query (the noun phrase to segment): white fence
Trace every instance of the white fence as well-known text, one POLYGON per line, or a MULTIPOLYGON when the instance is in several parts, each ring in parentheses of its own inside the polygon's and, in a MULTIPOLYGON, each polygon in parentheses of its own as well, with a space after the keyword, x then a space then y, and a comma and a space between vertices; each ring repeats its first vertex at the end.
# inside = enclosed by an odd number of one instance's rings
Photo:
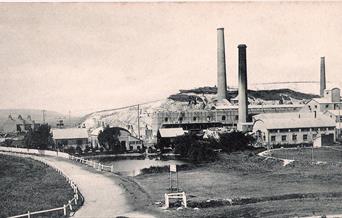
POLYGON ((105 171, 114 173, 114 165, 104 165, 98 162, 96 162, 93 160, 88 160, 81 157, 77 157, 70 155, 69 154, 69 159, 74 161, 79 162, 83 164, 85 164, 94 168, 100 171, 105 171))
MULTIPOLYGON (((3 154, 16 156, 21 157, 26 157, 39 161, 48 166, 49 166, 55 170, 66 179, 66 180, 70 185, 73 190, 74 194, 74 197, 67 202, 67 203, 60 207, 45 210, 30 212, 32 211, 28 211, 27 213, 9 217, 10 218, 28 217, 29 218, 33 215, 46 213, 50 213, 56 211, 63 211, 63 216, 67 216, 68 212, 73 211, 77 205, 81 205, 82 204, 84 199, 83 198, 79 191, 77 186, 68 176, 59 169, 49 163, 43 159, 36 156, 21 154, 17 154, 20 153, 27 153, 27 149, 21 149, 17 148, 11 149, 2 149, 8 147, 0 147, 0 151, 13 152, 19 152, 17 153, 3 153, 3 154)), ((52 151, 43 151, 44 155, 53 156, 60 156, 61 152, 58 152, 58 155, 53 155, 52 151)), ((28 149, 31 151, 27 154, 37 154, 35 149, 28 149)), ((64 154, 61 156, 65 157, 65 153, 61 153, 64 154)))
POLYGON ((20 148, 8 147, 0 146, 0 151, 10 152, 19 153, 29 154, 40 155, 51 156, 56 157, 69 158, 69 154, 62 152, 53 151, 49 150, 42 150, 34 149, 20 148))

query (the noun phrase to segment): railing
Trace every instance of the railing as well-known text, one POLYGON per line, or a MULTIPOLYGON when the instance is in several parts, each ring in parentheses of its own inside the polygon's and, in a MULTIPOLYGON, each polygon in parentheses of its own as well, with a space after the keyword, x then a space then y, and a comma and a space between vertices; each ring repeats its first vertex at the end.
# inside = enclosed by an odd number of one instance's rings
POLYGON ((28 211, 27 213, 9 217, 10 218, 28 217, 29 218, 33 215, 47 213, 58 211, 63 211, 63 215, 66 216, 69 214, 67 213, 74 210, 76 206, 78 206, 82 205, 84 200, 83 197, 79 191, 77 185, 62 171, 46 161, 38 157, 34 156, 19 154, 15 154, 11 153, 11 155, 22 157, 28 157, 35 160, 39 161, 55 170, 66 179, 66 180, 70 185, 73 190, 74 194, 74 197, 67 202, 69 203, 62 205, 64 206, 45 210, 30 212, 32 211, 28 211))
POLYGON ((78 162, 85 164, 94 168, 100 171, 105 171, 114 173, 114 165, 107 165, 109 166, 100 163, 93 160, 88 160, 81 157, 77 157, 75 156, 69 155, 69 159, 78 162))

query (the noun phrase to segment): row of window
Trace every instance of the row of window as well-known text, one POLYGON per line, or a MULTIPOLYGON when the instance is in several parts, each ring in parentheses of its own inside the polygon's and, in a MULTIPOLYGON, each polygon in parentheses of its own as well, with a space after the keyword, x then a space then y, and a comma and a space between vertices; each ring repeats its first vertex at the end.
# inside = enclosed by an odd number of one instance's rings
POLYGON ((279 133, 290 132, 302 132, 319 131, 323 131, 334 130, 334 127, 321 127, 319 128, 299 128, 283 129, 273 129, 269 130, 270 133, 274 133, 281 132, 279 133))
MULTIPOLYGON (((284 142, 288 141, 287 140, 287 135, 282 135, 281 137, 281 141, 284 142)), ((303 134, 303 141, 307 141, 308 140, 308 136, 307 134, 303 134)), ((297 140, 297 135, 293 134, 292 137, 292 141, 297 141, 298 139, 297 140)), ((275 142, 276 140, 276 136, 271 136, 271 142, 275 142)), ((317 135, 315 134, 312 136, 314 137, 317 135)))
MULTIPOLYGON (((224 121, 228 118, 224 115, 222 115, 221 118, 222 121, 224 121)), ((208 116, 206 117, 207 121, 211 121, 212 119, 212 117, 210 116, 208 116)), ((194 116, 192 120, 193 121, 197 121, 198 119, 198 117, 194 116)), ((168 116, 167 118, 166 116, 164 119, 164 122, 168 122, 169 120, 168 116)), ((180 122, 184 121, 183 120, 183 117, 179 117, 178 120, 180 122)), ((236 114, 235 116, 235 120, 238 120, 238 116, 236 114)))
POLYGON ((139 141, 129 141, 130 146, 132 143, 133 145, 136 144, 141 144, 141 142, 139 141))

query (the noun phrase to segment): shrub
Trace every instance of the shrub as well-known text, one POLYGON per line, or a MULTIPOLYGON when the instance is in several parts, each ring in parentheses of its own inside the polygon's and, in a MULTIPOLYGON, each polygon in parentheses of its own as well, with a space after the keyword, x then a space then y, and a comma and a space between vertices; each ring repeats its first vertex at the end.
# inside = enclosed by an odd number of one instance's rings
POLYGON ((224 151, 228 153, 236 151, 240 151, 248 149, 249 145, 254 141, 254 138, 253 137, 249 135, 245 135, 244 133, 237 131, 232 131, 234 132, 227 133, 223 133, 219 134, 220 138, 218 142, 218 146, 224 151))

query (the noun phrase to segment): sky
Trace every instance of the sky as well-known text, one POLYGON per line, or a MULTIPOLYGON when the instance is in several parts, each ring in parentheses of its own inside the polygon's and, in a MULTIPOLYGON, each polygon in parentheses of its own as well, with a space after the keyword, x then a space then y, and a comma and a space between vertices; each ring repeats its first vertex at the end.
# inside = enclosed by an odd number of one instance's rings
POLYGON ((247 44, 248 83, 260 83, 286 81, 319 81, 320 56, 326 56, 326 72, 328 81, 341 81, 342 57, 342 3, 304 2, 300 3, 270 2, 255 2, 251 3, 235 2, 196 3, 0 3, 0 108, 31 108, 51 110, 66 113, 70 110, 73 115, 86 113, 97 110, 113 108, 162 99, 183 89, 205 86, 215 86, 217 78, 216 63, 217 28, 225 27, 225 36, 228 86, 237 86, 237 44, 247 44))

